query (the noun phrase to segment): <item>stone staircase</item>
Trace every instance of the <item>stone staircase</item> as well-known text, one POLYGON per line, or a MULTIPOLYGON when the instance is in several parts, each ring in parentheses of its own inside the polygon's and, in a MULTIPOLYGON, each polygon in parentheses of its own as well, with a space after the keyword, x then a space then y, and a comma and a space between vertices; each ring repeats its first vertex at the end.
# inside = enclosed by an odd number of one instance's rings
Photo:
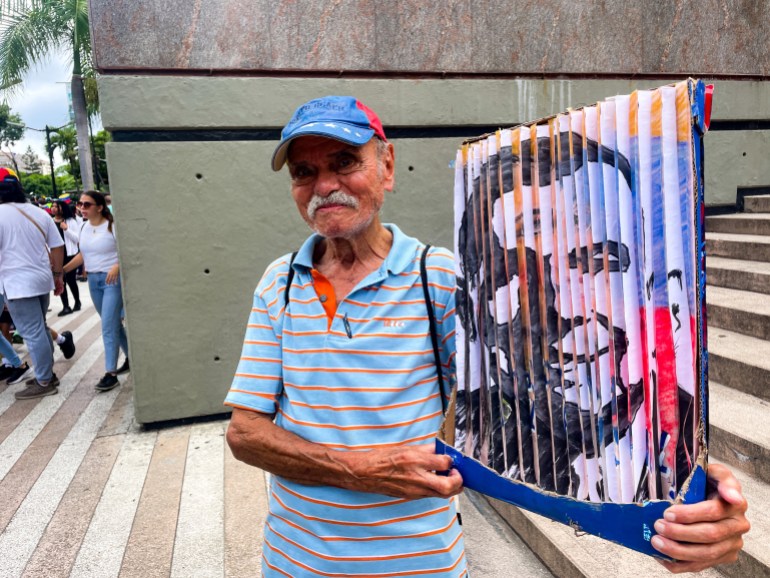
POLYGON ((770 195, 745 197, 743 214, 707 217, 707 295, 710 392, 710 456, 729 465, 739 478, 749 502, 748 516, 753 525, 738 563, 719 568, 723 574, 733 577, 770 577, 770 516, 767 509, 767 501, 770 496, 770 195))
MULTIPOLYGON (((755 578, 770 577, 770 444, 770 196, 745 197, 744 214, 707 217, 707 294, 710 395, 710 463, 726 463, 735 473, 749 502, 748 516, 752 525, 737 563, 702 572, 699 576, 708 577, 755 578)), ((488 500, 557 577, 614 578, 625 576, 663 577, 671 575, 651 558, 587 535, 579 536, 570 528, 495 500, 488 500)))

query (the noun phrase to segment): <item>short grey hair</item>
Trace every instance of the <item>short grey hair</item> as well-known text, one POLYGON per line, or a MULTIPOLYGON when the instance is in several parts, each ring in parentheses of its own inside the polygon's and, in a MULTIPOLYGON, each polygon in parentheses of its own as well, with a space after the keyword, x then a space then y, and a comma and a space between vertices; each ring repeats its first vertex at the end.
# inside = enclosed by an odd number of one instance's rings
POLYGON ((388 152, 388 147, 389 143, 387 141, 383 140, 378 137, 374 137, 376 141, 376 152, 379 160, 388 152))
POLYGON ((381 171, 384 165, 384 161, 385 157, 388 153, 389 149, 389 145, 388 141, 383 140, 376 136, 372 138, 376 141, 376 155, 378 163, 378 170, 381 171))
POLYGON ((375 136, 374 138, 376 142, 376 153, 378 168, 378 174, 381 175, 384 167, 384 160, 389 151, 389 142, 381 139, 375 136))

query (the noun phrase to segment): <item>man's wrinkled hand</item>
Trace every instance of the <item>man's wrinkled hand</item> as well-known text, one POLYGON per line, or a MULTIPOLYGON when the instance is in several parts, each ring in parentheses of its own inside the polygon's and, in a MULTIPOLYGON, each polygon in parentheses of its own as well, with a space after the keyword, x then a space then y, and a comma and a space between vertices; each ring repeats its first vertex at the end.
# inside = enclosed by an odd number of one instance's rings
POLYGON ((745 515, 748 505, 741 492, 740 484, 728 468, 718 464, 711 464, 708 468, 709 483, 716 488, 708 499, 696 504, 671 506, 664 514, 664 518, 656 522, 655 528, 658 533, 652 540, 652 545, 659 551, 676 560, 676 562, 660 562, 673 573, 696 572, 717 565, 736 561, 739 552, 743 545, 743 534, 749 531, 750 525, 745 515))
POLYGON ((351 464, 348 468, 354 480, 353 490, 383 494, 395 497, 410 499, 433 497, 449 498, 460 493, 463 487, 463 481, 459 472, 453 468, 450 456, 435 454, 435 446, 434 445, 406 446, 362 452, 346 452, 346 457, 352 458, 351 464))

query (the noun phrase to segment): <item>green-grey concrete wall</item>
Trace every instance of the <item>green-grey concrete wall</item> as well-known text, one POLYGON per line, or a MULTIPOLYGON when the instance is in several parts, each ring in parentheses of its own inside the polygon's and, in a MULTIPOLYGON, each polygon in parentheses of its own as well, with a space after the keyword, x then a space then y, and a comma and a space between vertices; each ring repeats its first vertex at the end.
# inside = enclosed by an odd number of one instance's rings
MULTIPOLYGON (((313 97, 328 94, 353 94, 376 108, 386 126, 397 127, 509 126, 559 112, 565 108, 586 105, 613 94, 627 94, 636 89, 658 86, 667 82, 663 79, 641 80, 604 80, 456 79, 448 80, 370 79, 213 78, 152 76, 105 76, 100 79, 104 125, 110 130, 279 128, 299 104, 313 97)), ((706 160, 707 204, 722 205, 735 203, 737 188, 770 185, 770 164, 762 161, 770 155, 768 147, 769 130, 743 130, 712 131, 707 137, 706 160)), ((716 80, 712 121, 740 121, 745 125, 770 122, 770 82, 716 80)))
MULTIPOLYGON (((222 412, 222 401, 236 366, 254 288, 268 262, 298 247, 309 231, 291 202, 286 172, 274 173, 268 167, 275 141, 113 142, 107 148, 120 247, 138 421, 147 422, 222 412)), ((662 84, 664 80, 476 80, 226 78, 109 76, 99 79, 105 128, 115 131, 138 130, 259 129, 280 127, 300 102, 327 93, 356 94, 378 112, 387 127, 509 126, 614 94, 662 84)), ((405 231, 434 244, 451 246, 453 172, 449 165, 462 138, 396 139, 396 191, 387 198, 383 218, 398 223, 405 231)), ((768 164, 770 131, 715 131, 706 137, 707 196, 712 203, 733 203, 738 186, 770 186, 770 168, 768 164)), ((746 120, 770 119, 770 87, 769 83, 717 81, 713 120, 746 120)))
MULTIPOLYGON (((108 154, 119 245, 135 394, 136 417, 141 423, 223 412, 222 401, 237 364, 253 291, 268 262, 297 248, 310 232, 290 198, 286 173, 275 174, 266 166, 275 144, 270 142, 195 143, 109 143, 108 154)), ((397 189, 386 201, 382 217, 435 244, 451 245, 451 202, 436 193, 435 179, 453 178, 447 163, 456 145, 455 138, 443 142, 414 140, 397 143, 397 189)))

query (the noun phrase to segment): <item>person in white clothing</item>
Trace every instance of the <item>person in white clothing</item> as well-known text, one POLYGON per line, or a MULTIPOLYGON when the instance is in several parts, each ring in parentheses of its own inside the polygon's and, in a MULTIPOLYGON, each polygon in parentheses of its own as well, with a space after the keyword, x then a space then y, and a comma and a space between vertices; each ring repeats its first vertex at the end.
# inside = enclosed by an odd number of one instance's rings
POLYGON ((85 191, 77 204, 86 220, 77 232, 80 253, 64 266, 65 274, 76 270, 81 264, 85 265, 90 293, 95 307, 101 318, 102 332, 105 351, 105 374, 95 387, 100 391, 108 391, 120 384, 116 375, 129 370, 127 337, 122 323, 123 305, 117 246, 112 213, 107 208, 103 194, 95 191, 85 191), (126 356, 126 360, 120 368, 116 367, 121 348, 126 356))
MULTIPOLYGON (((55 200, 51 207, 53 219, 65 243, 64 266, 73 259, 78 252, 77 236, 69 230, 78 231, 83 221, 76 218, 69 204, 60 200, 55 200)), ((61 295, 62 309, 58 316, 65 316, 81 309, 80 295, 75 270, 64 275, 65 286, 61 295), (68 286, 74 299, 74 305, 71 309, 69 305, 68 286)))
MULTIPOLYGON (((63 290, 62 272, 64 251, 63 242, 52 220, 44 210, 27 203, 18 178, 12 170, 3 168, 0 172, 0 274, 0 290, 6 297, 9 311, 19 332, 25 340, 34 366, 35 378, 27 381, 25 389, 14 394, 17 399, 30 399, 58 393, 59 380, 53 371, 53 343, 45 318, 52 289, 58 296, 63 290)), ((74 353, 74 345, 71 334, 65 336, 74 353)))

